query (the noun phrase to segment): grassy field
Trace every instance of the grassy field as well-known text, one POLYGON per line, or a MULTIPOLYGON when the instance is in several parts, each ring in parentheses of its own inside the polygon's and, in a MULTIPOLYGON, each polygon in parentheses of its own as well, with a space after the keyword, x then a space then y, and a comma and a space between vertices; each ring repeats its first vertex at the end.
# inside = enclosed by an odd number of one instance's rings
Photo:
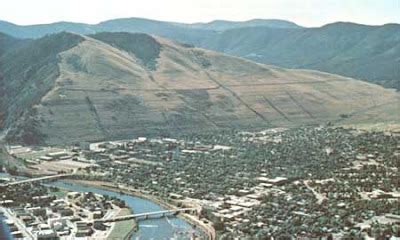
POLYGON ((63 198, 66 197, 66 196, 68 192, 69 191, 67 191, 60 189, 56 190, 58 191, 54 191, 50 192, 50 195, 53 195, 59 198, 63 198))
MULTIPOLYGON (((134 220, 131 220, 127 221, 123 221, 115 223, 115 225, 112 230, 112 231, 108 237, 107 239, 113 240, 117 240, 128 239, 128 238, 130 234, 136 227, 136 221, 134 220)), ((127 215, 131 213, 129 209, 122 209, 118 215, 118 216, 122 216, 127 215)))

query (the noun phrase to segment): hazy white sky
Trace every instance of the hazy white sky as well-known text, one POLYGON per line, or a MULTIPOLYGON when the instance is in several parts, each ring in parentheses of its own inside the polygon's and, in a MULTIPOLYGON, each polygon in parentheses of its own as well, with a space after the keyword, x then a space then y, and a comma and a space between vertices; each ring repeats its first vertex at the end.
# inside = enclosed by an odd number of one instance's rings
POLYGON ((68 21, 90 23, 97 23, 108 19, 128 17, 141 17, 159 20, 183 22, 187 23, 212 21, 216 19, 235 20, 246 20, 256 18, 269 19, 273 18, 290 20, 304 26, 317 26, 336 21, 348 21, 366 24, 378 25, 391 22, 400 23, 400 0, 0 0, 0 19, 22 25, 54 22, 59 21, 68 21))

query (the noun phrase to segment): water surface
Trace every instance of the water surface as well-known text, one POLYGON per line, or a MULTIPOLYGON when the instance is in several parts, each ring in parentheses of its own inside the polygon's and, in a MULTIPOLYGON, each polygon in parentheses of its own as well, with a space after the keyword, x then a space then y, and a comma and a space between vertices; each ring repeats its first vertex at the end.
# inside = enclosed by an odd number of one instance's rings
MULTIPOLYGON (((191 239, 194 233, 197 236, 202 236, 202 238, 206 239, 204 233, 199 229, 185 221, 185 220, 175 216, 168 216, 170 217, 143 219, 138 221, 138 231, 133 234, 131 238, 133 240, 152 239, 156 240, 173 239, 191 239)), ((129 195, 106 190, 99 188, 89 186, 85 186, 60 180, 59 181, 48 183, 45 185, 53 186, 76 192, 93 192, 102 195, 106 195, 124 200, 130 209, 135 213, 141 213, 165 210, 163 207, 149 200, 129 195)), ((0 219, 0 234, 5 234, 0 236, 0 240, 6 239, 4 240, 12 239, 7 225, 0 219)), ((5 177, 10 177, 10 175, 4 173, 0 173, 0 178, 5 177)))
MULTIPOLYGON (((131 240, 142 239, 153 239, 157 240, 168 239, 190 239, 195 234, 204 236, 201 230, 193 226, 180 217, 170 216, 169 217, 138 220, 139 230, 131 236, 131 240)), ((132 208, 135 213, 141 213, 165 210, 163 207, 155 203, 145 199, 98 188, 69 183, 64 181, 58 181, 50 184, 54 186, 77 192, 91 192, 103 195, 106 195, 124 200, 131 210, 132 208)))

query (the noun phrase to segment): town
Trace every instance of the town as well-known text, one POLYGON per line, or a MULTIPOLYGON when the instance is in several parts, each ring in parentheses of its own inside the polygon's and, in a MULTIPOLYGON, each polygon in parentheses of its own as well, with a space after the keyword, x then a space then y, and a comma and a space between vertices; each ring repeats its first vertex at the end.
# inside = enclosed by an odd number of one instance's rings
MULTIPOLYGON (((148 138, 140 137, 132 140, 108 141, 64 147, 35 147, 9 146, 8 151, 14 157, 23 161, 31 174, 46 174, 75 173, 67 179, 88 184, 106 185, 122 192, 134 192, 147 196, 151 196, 173 206, 200 209, 193 217, 207 230, 214 231, 211 235, 220 239, 232 239, 236 237, 253 237, 257 239, 267 239, 278 236, 292 236, 304 238, 327 237, 339 238, 352 237, 356 238, 367 237, 400 237, 399 187, 400 137, 399 133, 374 132, 325 126, 290 129, 279 128, 256 132, 245 132, 231 131, 218 134, 189 135, 178 138, 148 138)), ((2 197, 4 212, 9 212, 16 226, 21 220, 31 234, 42 232, 59 236, 65 234, 107 236, 112 226, 94 226, 89 230, 83 223, 115 214, 123 207, 123 203, 95 195, 68 193, 62 198, 53 196, 52 189, 38 184, 32 194, 38 197, 49 197, 40 204, 47 204, 45 210, 34 203, 22 205, 17 202, 31 202, 23 199, 16 199, 16 191, 23 191, 24 184, 6 192, 2 197), (67 221, 44 219, 45 214, 62 219, 67 215, 74 216, 67 221), (86 198, 91 198, 91 205, 84 205, 86 198), (11 204, 11 210, 5 204, 11 204), (86 214, 88 208, 92 214, 86 214)))
POLYGON ((106 239, 112 233, 115 223, 105 223, 104 219, 110 219, 127 210, 125 203, 117 199, 113 199, 106 196, 90 193, 69 192, 53 187, 45 186, 38 183, 25 183, 3 190, 0 199, 1 208, 0 213, 7 218, 6 224, 9 225, 11 231, 14 238, 43 239, 75 239, 89 237, 96 239, 106 239))

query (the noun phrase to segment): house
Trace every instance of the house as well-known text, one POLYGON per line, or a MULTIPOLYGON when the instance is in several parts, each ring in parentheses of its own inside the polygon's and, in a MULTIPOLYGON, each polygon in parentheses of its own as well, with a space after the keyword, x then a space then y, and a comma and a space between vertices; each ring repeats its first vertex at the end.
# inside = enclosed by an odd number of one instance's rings
POLYGON ((64 151, 59 151, 61 152, 55 152, 46 154, 46 156, 52 158, 54 160, 62 158, 60 157, 65 157, 70 155, 68 153, 64 151))
POLYGON ((90 227, 88 223, 89 222, 79 221, 81 222, 76 222, 75 224, 77 229, 79 230, 77 231, 81 230, 85 230, 90 229, 90 227))
POLYGON ((98 210, 96 211, 95 211, 91 214, 93 214, 93 219, 99 219, 103 217, 104 215, 102 211, 98 210))
POLYGON ((288 179, 283 177, 270 178, 264 177, 259 177, 256 179, 260 182, 276 185, 280 185, 284 184, 288 182, 288 179))
POLYGON ((52 229, 46 229, 44 230, 40 230, 37 234, 37 236, 36 234, 38 240, 49 240, 58 239, 57 233, 52 229))
POLYGON ((179 194, 174 193, 170 193, 169 196, 171 199, 177 199, 175 200, 182 199, 183 199, 183 196, 179 194))
POLYGON ((14 205, 14 201, 12 200, 3 200, 5 201, 0 201, 0 205, 7 207, 14 205))
POLYGON ((86 229, 88 230, 78 230, 75 235, 75 237, 84 237, 91 236, 93 232, 91 229, 86 229))
POLYGON ((66 209, 62 209, 57 212, 61 213, 59 214, 64 217, 65 216, 71 216, 75 213, 74 212, 71 208, 64 208, 66 209))
POLYGON ((23 239, 24 236, 22 232, 20 231, 15 231, 13 232, 12 233, 13 239, 23 239))
POLYGON ((54 160, 53 157, 47 156, 42 156, 38 159, 44 161, 53 161, 54 160))

